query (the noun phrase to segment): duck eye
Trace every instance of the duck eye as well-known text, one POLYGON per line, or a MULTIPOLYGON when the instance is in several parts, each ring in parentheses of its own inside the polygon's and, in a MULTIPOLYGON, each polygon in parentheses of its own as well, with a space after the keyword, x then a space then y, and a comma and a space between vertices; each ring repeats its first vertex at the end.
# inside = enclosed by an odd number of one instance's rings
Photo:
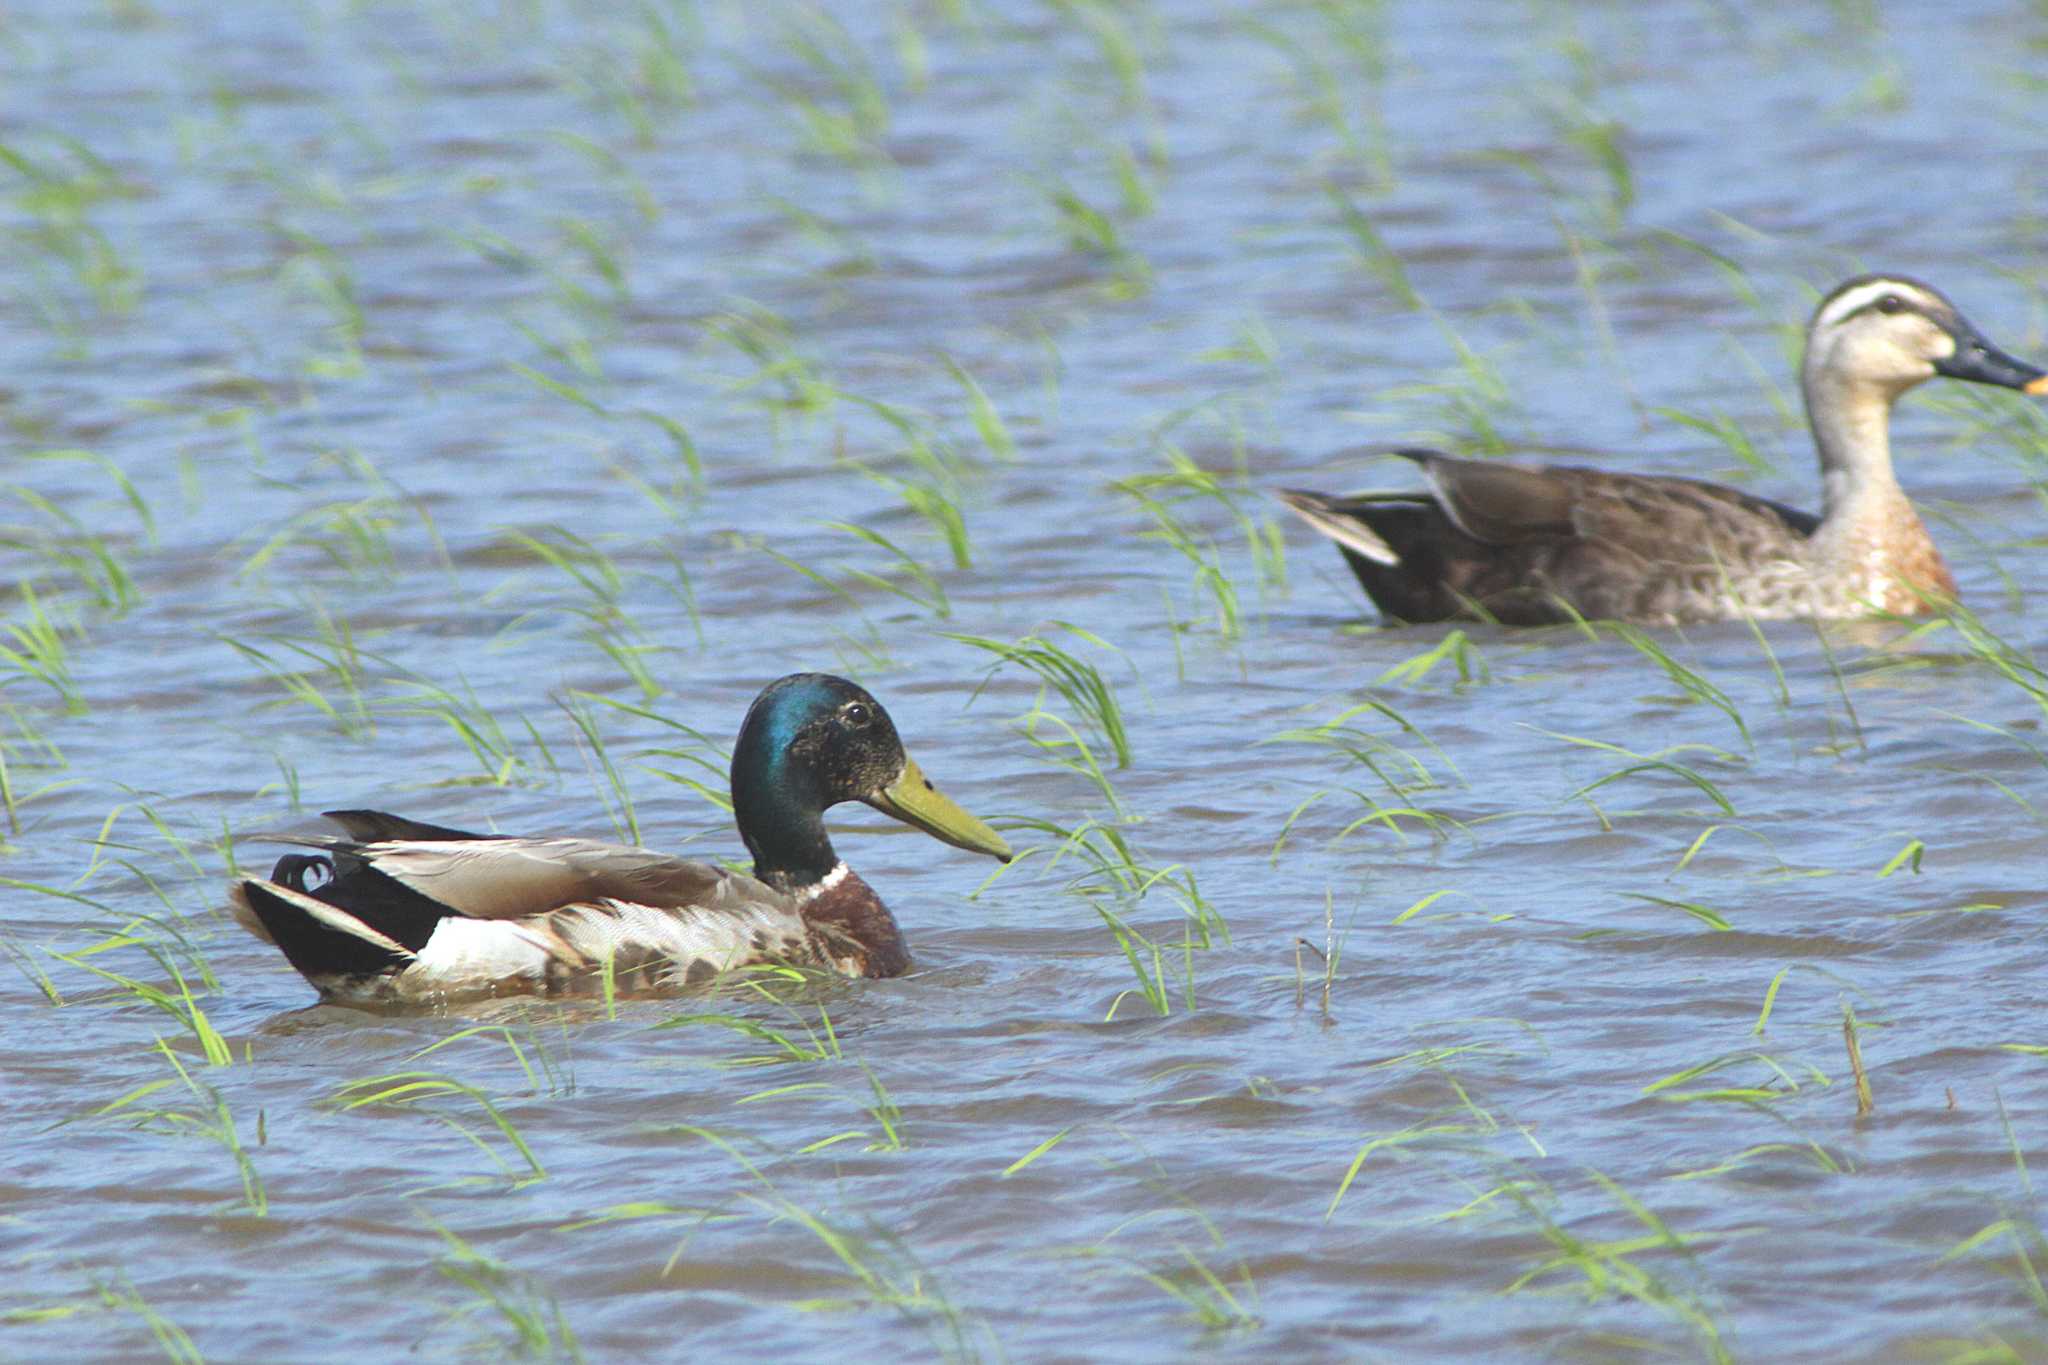
POLYGON ((866 726, 871 722, 873 714, 871 708, 864 703, 855 701, 848 704, 841 710, 842 717, 848 725, 857 728, 866 726))
POLYGON ((1905 308, 1905 304, 1902 298, 1894 294, 1889 294, 1882 297, 1877 304, 1878 311, 1888 314, 1897 314, 1905 308))

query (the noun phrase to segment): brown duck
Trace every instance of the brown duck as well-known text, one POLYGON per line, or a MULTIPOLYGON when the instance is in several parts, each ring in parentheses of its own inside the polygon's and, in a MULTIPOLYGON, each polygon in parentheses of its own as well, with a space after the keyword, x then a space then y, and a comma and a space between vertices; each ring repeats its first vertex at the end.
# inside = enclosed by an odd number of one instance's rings
POLYGON ((1818 516, 1720 485, 1688 478, 1456 458, 1429 450, 1398 451, 1422 466, 1430 486, 1424 493, 1371 493, 1343 498, 1286 489, 1278 495, 1314 528, 1337 542, 1370 597, 1387 617, 1414 622, 1466 617, 1517 625, 1556 623, 1580 617, 1667 625, 1735 618, 1838 618, 1885 612, 1916 614, 1955 592, 1955 581, 1894 475, 1889 442, 1889 411, 1903 392, 1938 375, 2048 395, 2048 374, 1993 347, 1937 289, 1900 275, 1862 275, 1841 285, 1821 301, 1808 328, 1801 384, 1822 470, 1822 511, 1818 516))
POLYGON ((418 1002, 463 995, 595 989, 607 976, 619 990, 697 984, 734 968, 767 963, 808 964, 855 976, 894 976, 911 963, 896 921, 872 889, 836 855, 822 823, 823 810, 844 801, 859 800, 961 848, 1009 861, 1011 850, 1001 836, 940 793, 906 754, 890 716, 865 690, 839 677, 810 673, 785 676, 762 691, 744 718, 730 773, 736 822, 753 859, 753 876, 651 850, 582 839, 478 835, 372 811, 329 812, 347 834, 286 839, 321 851, 283 857, 267 880, 242 880, 230 888, 231 909, 246 929, 274 943, 323 996, 350 1002, 418 1002))

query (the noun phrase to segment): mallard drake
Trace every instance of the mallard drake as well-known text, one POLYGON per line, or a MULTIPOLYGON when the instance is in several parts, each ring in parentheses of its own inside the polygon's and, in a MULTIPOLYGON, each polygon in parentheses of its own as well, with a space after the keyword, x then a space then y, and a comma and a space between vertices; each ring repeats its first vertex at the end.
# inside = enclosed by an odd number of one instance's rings
POLYGON ((240 880, 229 893, 237 921, 274 945, 326 997, 348 1001, 420 1001, 461 994, 589 989, 609 970, 615 985, 627 989, 702 983, 729 969, 764 963, 809 964, 852 976, 885 977, 904 973, 911 961, 896 920, 867 883, 838 858, 823 826, 823 811, 843 801, 858 800, 958 847, 1008 861, 1012 851, 1001 836, 940 793, 905 752, 889 714, 864 689, 835 675, 802 672, 765 687, 746 714, 734 750, 730 781, 737 827, 754 861, 752 876, 654 851, 576 838, 529 838, 474 834, 373 811, 328 811, 346 835, 280 838, 320 852, 284 856, 267 880, 240 880))
POLYGON ((1370 597, 1391 618, 1415 622, 1464 616, 1521 626, 1597 617, 1663 625, 1733 618, 1847 617, 1879 612, 1914 614, 1955 593, 1955 581, 1894 475, 1889 442, 1890 408, 1905 391, 1936 375, 2048 394, 2048 374, 1993 347, 1938 290, 1900 275, 1869 274, 1846 281, 1820 302, 1808 327, 1801 385, 1823 475, 1822 513, 1818 516, 1699 479, 1455 458, 1432 450, 1396 451, 1423 466, 1429 491, 1336 497, 1287 489, 1277 495, 1316 530, 1336 541, 1370 597))

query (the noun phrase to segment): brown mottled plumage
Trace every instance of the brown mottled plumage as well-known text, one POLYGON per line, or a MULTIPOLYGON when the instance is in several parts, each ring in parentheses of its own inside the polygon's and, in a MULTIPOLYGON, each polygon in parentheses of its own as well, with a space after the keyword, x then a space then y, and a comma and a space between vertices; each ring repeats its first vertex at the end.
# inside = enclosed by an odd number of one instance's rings
POLYGON ((1375 493, 1342 498, 1288 489, 1278 495, 1311 526, 1337 542, 1365 589, 1386 616, 1407 622, 1473 617, 1514 625, 1554 623, 1578 616, 1667 625, 1739 617, 1847 617, 1875 612, 1916 613, 1956 591, 1955 581, 1893 473, 1887 427, 1897 397, 1935 374, 2048 394, 2048 375, 1993 348, 1937 290, 1898 275, 1868 275, 1847 281, 1820 303, 1809 327, 1801 382, 1823 474, 1823 512, 1818 516, 1699 479, 1454 458, 1434 451, 1397 451, 1422 465, 1430 488, 1425 493, 1375 493))

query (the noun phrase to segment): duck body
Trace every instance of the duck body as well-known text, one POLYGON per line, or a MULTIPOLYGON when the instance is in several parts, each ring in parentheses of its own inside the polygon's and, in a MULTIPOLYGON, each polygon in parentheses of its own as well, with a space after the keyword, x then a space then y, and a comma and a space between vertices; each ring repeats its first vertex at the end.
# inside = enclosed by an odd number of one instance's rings
POLYGON ((1373 493, 1349 497, 1283 489, 1279 497, 1314 528, 1337 543, 1370 597, 1390 618, 1415 622, 1468 617, 1526 626, 1590 618, 1668 625, 1737 618, 1840 618, 1883 612, 1915 615, 1957 592, 1954 579, 1892 471, 1888 428, 1891 405, 1901 393, 1937 374, 2040 394, 2048 391, 2048 375, 1993 348, 1935 289, 1898 275, 1870 275, 1848 281, 1823 300, 1810 324, 1802 384, 1823 472, 1824 506, 1818 515, 1700 479, 1464 459, 1422 449, 1397 452, 1422 466, 1428 487, 1419 493, 1373 493))
POLYGON ((741 832, 756 858, 753 876, 651 850, 577 838, 527 838, 474 834, 375 811, 328 812, 346 833, 288 838, 317 852, 284 856, 267 880, 241 880, 230 889, 231 909, 249 931, 274 943, 324 997, 351 1003, 420 1003, 484 993, 660 990, 705 983, 726 972, 759 964, 794 964, 871 978, 901 974, 912 961, 898 923, 873 889, 832 852, 821 811, 843 799, 864 800, 951 843, 1007 860, 1010 850, 998 835, 938 793, 902 749, 887 713, 856 685, 827 675, 803 673, 770 685, 751 709, 734 752, 733 785, 741 832))
MULTIPOLYGON (((1852 616, 1878 600, 1889 610, 1917 611, 1920 601, 1890 569, 1891 556, 1865 558, 1882 572, 1857 576, 1816 573, 1814 536, 1821 520, 1813 514, 1704 480, 1619 473, 1571 466, 1526 466, 1405 450, 1397 453, 1421 464, 1438 492, 1434 498, 1368 494, 1347 498, 1285 489, 1280 496, 1299 514, 1334 540, 1371 598, 1388 617, 1416 623, 1470 616, 1516 626, 1561 623, 1581 617, 1674 625, 1731 617, 1738 602, 1760 618, 1852 616)), ((1953 582, 1937 555, 1914 576, 1925 591, 1954 593, 1953 582)))

